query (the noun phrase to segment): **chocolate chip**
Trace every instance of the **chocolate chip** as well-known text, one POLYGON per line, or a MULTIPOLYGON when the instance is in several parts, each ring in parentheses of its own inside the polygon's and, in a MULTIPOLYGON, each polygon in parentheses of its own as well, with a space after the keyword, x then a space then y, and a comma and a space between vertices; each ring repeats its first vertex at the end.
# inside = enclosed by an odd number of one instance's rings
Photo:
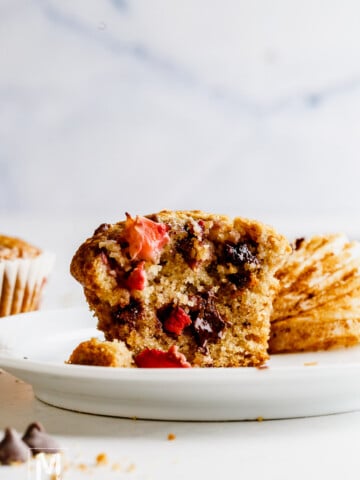
POLYGON ((306 239, 302 237, 300 238, 295 239, 294 244, 294 249, 297 250, 299 249, 305 240, 306 239))
POLYGON ((241 268, 237 273, 228 275, 228 280, 238 288, 243 288, 247 286, 251 281, 251 272, 247 270, 241 268))
POLYGON ((106 232, 111 226, 110 224, 104 223, 102 224, 95 230, 93 235, 96 235, 100 233, 106 232))
POLYGON ((198 227, 195 231, 195 227, 192 223, 186 224, 182 233, 179 237, 176 243, 176 247, 177 251, 181 254, 187 264, 193 269, 197 266, 198 262, 196 258, 196 248, 194 245, 194 241, 202 242, 204 235, 204 222, 200 220, 198 223, 198 227))
POLYGON ((132 266, 132 269, 126 272, 122 268, 114 258, 109 255, 105 249, 101 249, 99 252, 101 260, 107 268, 108 275, 115 279, 119 287, 124 288, 129 288, 127 281, 128 277, 139 264, 140 263, 135 261, 131 262, 132 266))
POLYGON ((208 342, 215 342, 222 337, 226 324, 217 309, 213 295, 208 293, 203 296, 197 298, 197 305, 191 313, 191 317, 193 321, 193 327, 197 343, 202 350, 207 347, 208 342))
POLYGON ((132 298, 127 306, 123 307, 117 307, 112 313, 112 318, 115 323, 120 324, 128 324, 131 328, 135 328, 137 319, 142 316, 143 308, 140 302, 132 298))
POLYGON ((24 442, 21 438, 20 434, 16 430, 12 428, 5 428, 5 435, 3 439, 0 443, 0 464, 8 465, 19 462, 23 463, 29 459, 31 452, 28 446, 24 442))
POLYGON ((194 257, 194 250, 193 237, 189 236, 184 236, 186 237, 179 238, 176 243, 176 248, 179 253, 180 253, 184 260, 189 266, 189 267, 193 269, 196 265, 196 261, 194 257))
POLYGON ((167 319, 168 318, 169 318, 174 308, 173 303, 169 303, 165 305, 164 305, 160 308, 157 311, 157 317, 162 324, 164 324, 167 319))
POLYGON ((59 452, 59 447, 56 441, 49 435, 48 435, 43 426, 40 422, 35 422, 30 424, 27 429, 23 436, 23 440, 31 449, 33 455, 43 452, 44 453, 54 453, 59 452))
POLYGON ((252 251, 254 248, 254 246, 251 246, 250 243, 245 242, 234 245, 229 243, 225 243, 223 253, 225 261, 231 263, 236 266, 242 266, 245 264, 255 265, 259 265, 259 261, 256 256, 252 251))
POLYGON ((224 262, 232 264, 237 267, 238 271, 227 276, 228 280, 239 288, 244 288, 251 282, 252 278, 251 271, 259 267, 260 263, 256 255, 256 245, 252 242, 243 242, 235 245, 230 243, 225 243, 223 250, 222 258, 224 262))

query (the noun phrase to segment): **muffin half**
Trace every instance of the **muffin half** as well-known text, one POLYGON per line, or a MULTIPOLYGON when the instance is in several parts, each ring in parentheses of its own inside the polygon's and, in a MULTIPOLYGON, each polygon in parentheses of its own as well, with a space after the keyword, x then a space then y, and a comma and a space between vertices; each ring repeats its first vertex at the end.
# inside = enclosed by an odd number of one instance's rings
POLYGON ((267 352, 272 302, 278 283, 274 275, 291 250, 286 239, 270 227, 253 220, 241 218, 231 219, 227 216, 194 211, 163 211, 144 217, 126 215, 126 220, 113 224, 102 224, 77 251, 71 263, 71 274, 83 285, 86 299, 98 319, 98 328, 104 332, 107 341, 122 340, 132 353, 137 366, 159 366, 174 361, 174 366, 229 367, 261 365, 268 357, 267 352))

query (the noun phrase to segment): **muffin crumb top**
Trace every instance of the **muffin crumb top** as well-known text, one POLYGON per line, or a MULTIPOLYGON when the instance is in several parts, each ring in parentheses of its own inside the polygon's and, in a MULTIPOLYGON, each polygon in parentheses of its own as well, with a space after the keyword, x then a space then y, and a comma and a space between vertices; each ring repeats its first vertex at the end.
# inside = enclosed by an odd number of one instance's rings
POLYGON ((0 260, 12 260, 19 259, 34 258, 41 254, 41 250, 38 248, 28 243, 21 239, 0 234, 0 260))

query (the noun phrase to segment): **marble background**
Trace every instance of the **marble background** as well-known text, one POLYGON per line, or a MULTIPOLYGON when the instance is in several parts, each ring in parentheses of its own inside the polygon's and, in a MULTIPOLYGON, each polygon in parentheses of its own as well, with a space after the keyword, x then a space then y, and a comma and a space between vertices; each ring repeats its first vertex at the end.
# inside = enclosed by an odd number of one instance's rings
POLYGON ((124 212, 147 213, 163 208, 198 208, 270 219, 274 216, 350 216, 355 219, 360 211, 360 54, 359 3, 355 1, 305 1, 179 0, 75 0, 0 0, 0 214, 51 215, 55 217, 93 217, 109 221, 123 218, 124 212))

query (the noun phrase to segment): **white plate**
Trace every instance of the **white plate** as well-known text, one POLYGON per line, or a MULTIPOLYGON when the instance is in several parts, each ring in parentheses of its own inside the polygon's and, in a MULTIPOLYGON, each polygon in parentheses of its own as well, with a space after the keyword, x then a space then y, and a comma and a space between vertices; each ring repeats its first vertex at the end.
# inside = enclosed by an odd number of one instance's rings
POLYGON ((329 414, 360 409, 360 347, 326 352, 272 356, 267 369, 246 368, 212 369, 125 369, 69 365, 63 363, 78 343, 93 336, 102 337, 96 329, 96 321, 86 309, 68 309, 22 314, 0 319, 0 367, 32 385, 37 398, 57 407, 96 414, 150 419, 211 421, 218 420, 271 419, 329 414))

